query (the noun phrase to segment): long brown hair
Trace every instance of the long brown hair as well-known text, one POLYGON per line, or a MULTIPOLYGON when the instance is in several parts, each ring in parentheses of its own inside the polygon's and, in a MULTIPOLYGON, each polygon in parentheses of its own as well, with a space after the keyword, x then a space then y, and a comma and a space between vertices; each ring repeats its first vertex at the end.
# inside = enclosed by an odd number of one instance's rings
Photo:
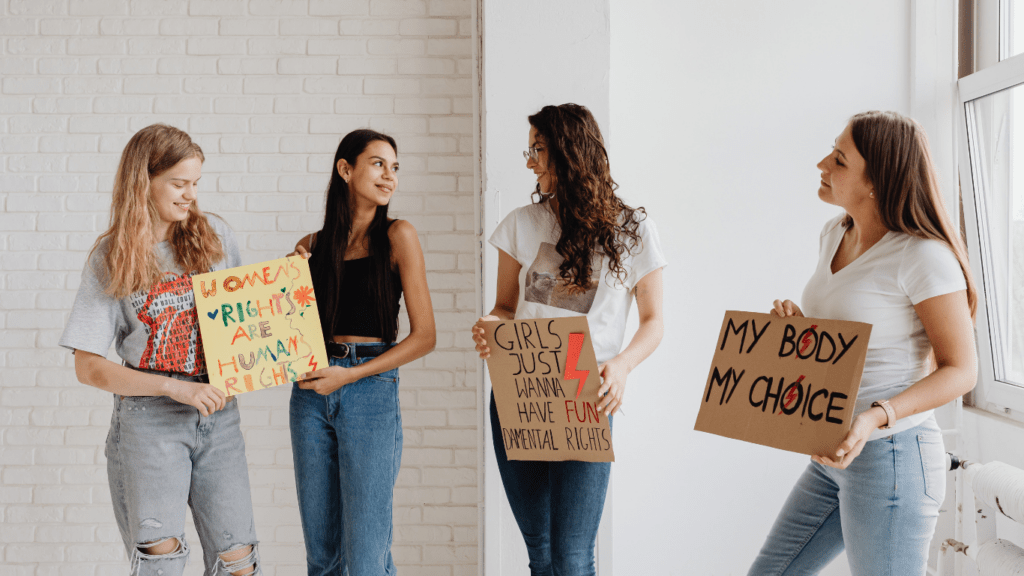
MULTIPOLYGON (((311 277, 317 297, 322 330, 325 340, 331 341, 338 316, 349 303, 342 302, 339 294, 346 266, 345 257, 353 217, 348 184, 340 175, 337 168, 339 160, 344 159, 354 168, 358 158, 373 141, 382 141, 390 145, 397 155, 397 144, 391 136, 368 129, 357 129, 344 136, 337 149, 327 190, 324 223, 311 250, 310 265, 311 277)), ((388 212, 389 204, 377 207, 367 232, 371 261, 371 275, 366 279, 372 300, 358 304, 372 307, 375 318, 382 331, 382 341, 391 342, 397 340, 400 275, 392 268, 388 212)))
MULTIPOLYGON (((874 188, 882 222, 887 229, 926 239, 938 240, 949 246, 958 260, 967 284, 967 293, 972 319, 975 315, 977 306, 977 293, 963 240, 950 218, 939 189, 937 176, 924 130, 913 120, 895 112, 868 111, 853 116, 849 123, 854 144, 866 163, 866 173, 874 188)), ((853 223, 847 215, 846 226, 853 223)))
MULTIPOLYGON (((103 258, 105 266, 101 277, 106 279, 105 292, 116 298, 123 298, 139 290, 147 289, 160 280, 161 272, 153 248, 156 242, 153 232, 153 223, 158 217, 150 195, 150 180, 183 160, 195 157, 205 161, 201 148, 182 130, 163 124, 153 124, 137 132, 130 140, 123 151, 115 177, 109 229, 100 236, 93 247, 94 252, 105 240, 107 248, 103 258)), ((171 223, 167 236, 177 263, 185 275, 206 272, 224 256, 221 242, 194 200, 185 221, 171 223)))
MULTIPOLYGON (((642 241, 637 230, 646 213, 643 207, 633 208, 625 204, 615 193, 618 186, 611 177, 608 156, 598 124, 589 110, 584 106, 568 103, 558 106, 546 106, 527 120, 536 129, 548 151, 548 172, 552 179, 552 193, 556 197, 561 233, 555 249, 565 260, 560 266, 560 278, 582 289, 589 287, 593 270, 591 258, 598 250, 609 258, 609 273, 623 283, 628 273, 622 260, 637 247, 642 248, 642 241)), ((538 187, 534 193, 537 203, 548 201, 538 187)))

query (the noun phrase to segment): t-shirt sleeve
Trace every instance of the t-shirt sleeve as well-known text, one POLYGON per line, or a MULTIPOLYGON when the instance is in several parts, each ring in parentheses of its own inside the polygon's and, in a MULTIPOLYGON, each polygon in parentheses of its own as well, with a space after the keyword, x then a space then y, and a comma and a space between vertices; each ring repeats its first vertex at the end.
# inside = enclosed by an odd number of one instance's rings
POLYGON ((958 260, 950 248, 940 241, 912 238, 905 250, 900 272, 900 283, 913 305, 933 297, 967 289, 966 282, 958 260))
POLYGON ((514 210, 501 221, 492 234, 489 239, 489 243, 496 248, 503 251, 519 261, 519 256, 517 248, 517 222, 519 210, 514 210))
POLYGON ((217 216, 208 215, 209 221, 221 240, 225 261, 225 268, 231 268, 236 267, 242 264, 237 240, 232 229, 223 219, 217 216))
POLYGON ((642 248, 640 252, 633 255, 627 280, 627 289, 631 290, 649 273, 667 265, 667 261, 663 253, 657 228, 650 215, 640 222, 637 230, 642 242, 642 248))
POLYGON ((73 350, 81 350, 105 357, 116 336, 120 309, 120 302, 104 292, 102 283, 97 273, 104 264, 100 249, 96 249, 88 260, 83 271, 80 285, 65 329, 58 343, 63 347, 73 350))

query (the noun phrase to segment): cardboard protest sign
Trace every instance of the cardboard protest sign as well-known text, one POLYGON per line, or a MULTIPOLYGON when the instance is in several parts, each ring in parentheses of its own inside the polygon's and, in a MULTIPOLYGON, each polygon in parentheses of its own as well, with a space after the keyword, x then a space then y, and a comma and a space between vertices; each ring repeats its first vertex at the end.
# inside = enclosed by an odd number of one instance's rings
POLYGON ((210 383, 230 396, 294 382, 301 374, 329 366, 308 264, 305 259, 297 256, 197 275, 192 278, 202 341, 210 383))
POLYGON ((506 452, 509 460, 612 462, 614 458, 609 421, 597 410, 600 376, 586 316, 575 317, 508 320, 483 323, 491 352, 487 364, 491 380, 506 452))
POLYGON ((727 311, 718 338, 711 369, 703 392, 695 430, 809 455, 833 453, 851 427, 871 329, 870 324, 856 322, 795 317, 781 318, 759 313, 727 311))

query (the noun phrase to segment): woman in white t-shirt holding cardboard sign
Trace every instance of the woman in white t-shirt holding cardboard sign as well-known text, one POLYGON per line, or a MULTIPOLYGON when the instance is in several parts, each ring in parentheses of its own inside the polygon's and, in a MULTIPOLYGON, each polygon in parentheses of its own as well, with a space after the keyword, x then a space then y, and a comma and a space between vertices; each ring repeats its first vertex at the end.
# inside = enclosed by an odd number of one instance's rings
POLYGON ((845 549, 853 576, 888 574, 925 575, 928 551, 945 491, 945 457, 942 439, 932 411, 974 388, 977 367, 973 321, 977 296, 963 243, 942 202, 924 131, 912 120, 891 111, 857 113, 836 141, 833 151, 818 164, 822 176, 818 197, 846 211, 828 222, 821 233, 819 262, 802 295, 803 310, 790 300, 775 301, 772 316, 800 316, 857 321, 873 325, 852 428, 833 456, 815 456, 787 499, 749 575, 816 574, 845 549))
MULTIPOLYGON (((611 417, 621 406, 629 373, 658 347, 663 333, 661 268, 665 265, 656 228, 643 209, 628 207, 616 194, 601 133, 589 109, 575 104, 544 107, 531 117, 526 166, 537 175, 536 203, 513 210, 498 226, 489 241, 500 251, 495 308, 479 321, 506 319, 587 316, 602 380, 598 410, 611 417), (628 313, 635 296, 640 326, 628 345, 622 350, 628 313)), ((609 479, 610 463, 563 461, 558 462, 514 461, 507 460, 493 396, 490 409, 495 453, 505 491, 527 547, 532 576, 591 576, 595 574, 593 552, 609 479)), ((473 337, 481 358, 490 357, 482 326, 473 326, 473 337)))

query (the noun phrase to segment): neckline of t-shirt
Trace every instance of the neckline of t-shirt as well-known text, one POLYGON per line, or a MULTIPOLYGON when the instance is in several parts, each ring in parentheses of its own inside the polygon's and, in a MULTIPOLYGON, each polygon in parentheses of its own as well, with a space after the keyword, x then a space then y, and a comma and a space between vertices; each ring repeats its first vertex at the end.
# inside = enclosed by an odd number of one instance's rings
POLYGON ((893 232, 889 230, 874 244, 852 261, 838 271, 832 272, 831 267, 839 247, 845 235, 846 227, 840 226, 841 232, 832 249, 826 267, 827 274, 831 278, 856 265, 860 262, 880 245, 888 239, 893 232))

